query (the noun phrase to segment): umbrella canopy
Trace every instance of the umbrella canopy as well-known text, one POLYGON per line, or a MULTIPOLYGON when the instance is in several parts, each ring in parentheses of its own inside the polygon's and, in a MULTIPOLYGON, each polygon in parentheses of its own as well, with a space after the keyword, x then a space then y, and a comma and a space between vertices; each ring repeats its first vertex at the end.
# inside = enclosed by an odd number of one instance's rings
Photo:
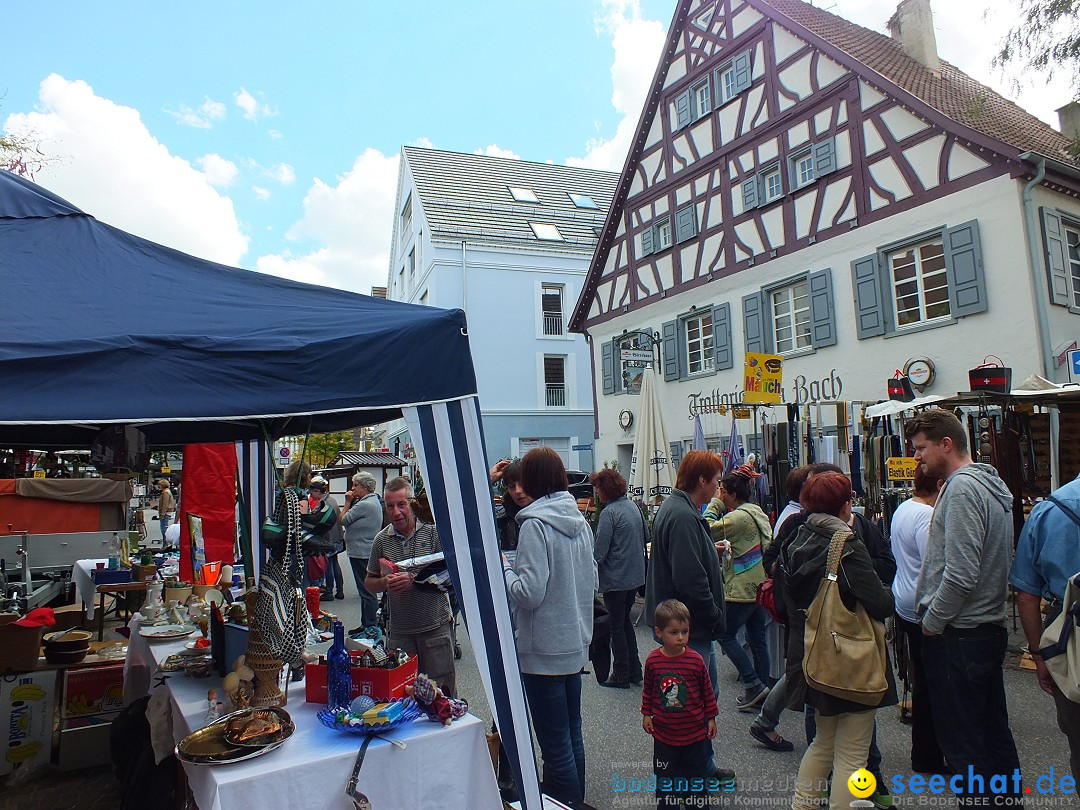
POLYGON ((664 425, 655 380, 655 373, 651 368, 645 370, 642 381, 640 406, 628 487, 630 498, 654 505, 671 493, 675 483, 675 470, 671 467, 670 446, 664 425))

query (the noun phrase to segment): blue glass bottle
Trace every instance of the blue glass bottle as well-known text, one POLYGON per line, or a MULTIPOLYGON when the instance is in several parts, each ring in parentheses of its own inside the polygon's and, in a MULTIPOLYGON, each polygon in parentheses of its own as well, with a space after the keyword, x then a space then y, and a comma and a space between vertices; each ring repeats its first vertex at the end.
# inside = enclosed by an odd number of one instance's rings
POLYGON ((333 621, 334 640, 326 655, 327 667, 327 681, 328 707, 332 709, 347 708, 351 701, 351 665, 349 653, 344 642, 344 627, 340 621, 333 621))

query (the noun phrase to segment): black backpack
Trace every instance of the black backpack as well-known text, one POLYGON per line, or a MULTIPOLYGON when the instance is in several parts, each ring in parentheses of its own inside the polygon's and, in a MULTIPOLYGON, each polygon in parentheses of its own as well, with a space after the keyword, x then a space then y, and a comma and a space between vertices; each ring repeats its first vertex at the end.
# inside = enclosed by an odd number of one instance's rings
POLYGON ((121 785, 121 801, 118 810, 146 810, 175 806, 176 772, 178 761, 171 755, 156 765, 150 738, 150 728, 145 713, 150 697, 146 696, 134 701, 117 715, 110 727, 110 748, 113 765, 121 785))

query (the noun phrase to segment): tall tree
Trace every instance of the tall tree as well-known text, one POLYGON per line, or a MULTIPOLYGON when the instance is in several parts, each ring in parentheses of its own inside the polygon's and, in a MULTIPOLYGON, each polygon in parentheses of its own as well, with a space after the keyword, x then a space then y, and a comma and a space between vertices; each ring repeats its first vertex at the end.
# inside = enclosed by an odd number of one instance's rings
POLYGON ((1020 18, 1016 25, 1007 33, 993 61, 994 66, 1002 69, 1009 68, 1031 71, 1044 75, 1048 82, 1060 70, 1068 76, 1076 100, 1080 101, 1080 0, 1018 0, 1020 18))

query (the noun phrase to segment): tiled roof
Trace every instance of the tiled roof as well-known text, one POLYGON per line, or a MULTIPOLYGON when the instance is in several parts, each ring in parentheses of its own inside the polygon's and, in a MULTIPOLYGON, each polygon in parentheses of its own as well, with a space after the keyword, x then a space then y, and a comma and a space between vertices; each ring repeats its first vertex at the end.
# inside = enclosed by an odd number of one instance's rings
POLYGON ((343 451, 338 453, 333 462, 335 466, 359 466, 382 467, 408 467, 407 461, 390 453, 343 451))
POLYGON ((402 148, 417 188, 422 209, 433 237, 465 239, 476 242, 591 255, 618 181, 616 173, 505 158, 459 153, 407 146, 402 148), (565 241, 538 240, 530 222, 557 226, 565 241), (514 202, 507 187, 532 189, 540 203, 514 202), (595 209, 578 208, 569 197, 570 193, 588 195, 596 205, 595 209))
POLYGON ((1076 162, 1067 152, 1071 142, 1060 132, 942 59, 939 76, 905 53, 900 43, 888 36, 863 27, 800 0, 752 0, 761 8, 768 7, 802 26, 951 119, 990 137, 1015 147, 1018 152, 1033 151, 1062 161, 1076 162))

